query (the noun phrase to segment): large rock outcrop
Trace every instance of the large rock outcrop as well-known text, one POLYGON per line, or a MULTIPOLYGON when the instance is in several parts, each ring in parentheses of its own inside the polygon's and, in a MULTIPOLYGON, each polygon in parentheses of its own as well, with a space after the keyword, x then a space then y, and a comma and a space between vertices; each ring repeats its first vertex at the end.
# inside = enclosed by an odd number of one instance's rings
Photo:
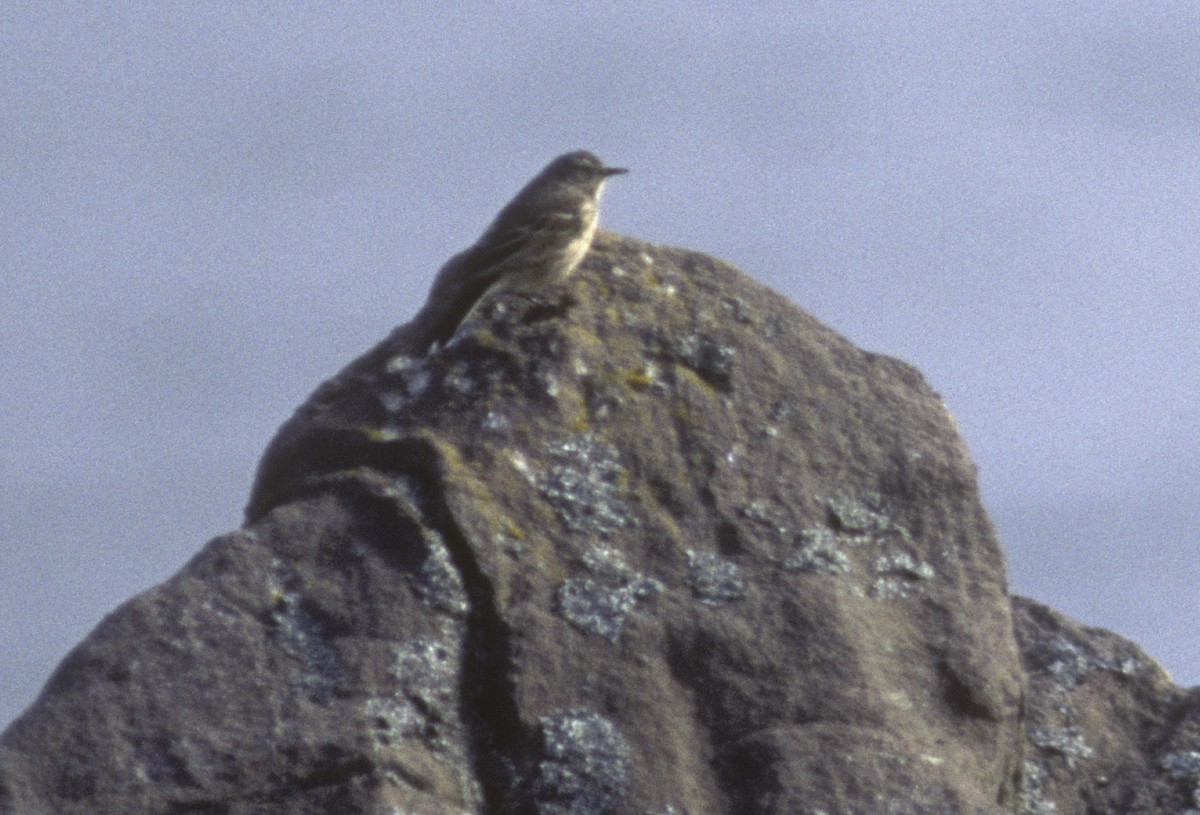
POLYGON ((1156 713, 1105 721, 1086 714, 1102 702, 1079 696, 1087 671, 1072 669, 1070 687, 1047 691, 1042 678, 1071 652, 1057 633, 1070 625, 1027 603, 1018 606, 1023 654, 1018 654, 999 545, 979 500, 972 464, 938 396, 911 366, 863 351, 730 267, 702 255, 602 234, 568 290, 497 296, 445 349, 420 359, 405 326, 320 388, 283 428, 263 459, 244 528, 210 542, 176 577, 121 606, 65 659, 34 706, 0 737, 0 811, 26 813, 638 813, 1044 813, 1091 783, 1070 775, 1103 754, 1110 790, 1150 772, 1182 801, 1196 754, 1181 746, 1167 763, 1122 764, 1120 748, 1083 750, 1123 727, 1122 744, 1133 751, 1185 698, 1147 658, 1086 649, 1070 664, 1102 668, 1105 681, 1135 683, 1156 713), (1025 733, 1023 657, 1030 677, 1032 729, 1025 733), (1062 720, 1063 698, 1079 713, 1062 720))

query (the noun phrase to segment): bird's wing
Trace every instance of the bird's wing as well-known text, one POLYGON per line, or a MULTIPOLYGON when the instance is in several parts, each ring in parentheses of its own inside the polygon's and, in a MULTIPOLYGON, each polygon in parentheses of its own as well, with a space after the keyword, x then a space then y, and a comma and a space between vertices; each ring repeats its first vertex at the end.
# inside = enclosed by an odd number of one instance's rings
POLYGON ((518 213, 502 213, 477 242, 463 254, 471 256, 471 264, 477 268, 498 267, 527 248, 543 244, 553 243, 550 237, 556 234, 572 237, 581 233, 585 227, 582 215, 574 208, 535 213, 523 213, 524 217, 502 217, 518 213))

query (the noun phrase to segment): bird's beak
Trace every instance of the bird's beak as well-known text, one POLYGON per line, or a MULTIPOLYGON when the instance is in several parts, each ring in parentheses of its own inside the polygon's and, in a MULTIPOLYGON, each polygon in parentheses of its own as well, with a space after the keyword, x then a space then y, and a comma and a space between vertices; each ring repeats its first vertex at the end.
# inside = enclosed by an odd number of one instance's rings
POLYGON ((603 170, 603 174, 605 177, 610 176, 624 174, 628 172, 628 168, 607 167, 603 170))

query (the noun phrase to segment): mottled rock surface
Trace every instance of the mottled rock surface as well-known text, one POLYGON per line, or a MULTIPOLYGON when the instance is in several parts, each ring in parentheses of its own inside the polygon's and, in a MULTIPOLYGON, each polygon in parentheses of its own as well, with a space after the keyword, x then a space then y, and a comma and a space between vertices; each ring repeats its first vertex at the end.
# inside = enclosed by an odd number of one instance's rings
MULTIPOLYGON (((1077 748, 1069 731, 1026 751, 1023 674, 1013 631, 1001 552, 977 493, 973 466, 938 396, 909 365, 862 350, 735 270, 706 256, 603 234, 568 290, 498 296, 436 355, 417 359, 404 327, 319 389, 280 432, 265 456, 243 529, 214 540, 173 579, 121 606, 66 658, 35 705, 0 737, 0 810, 25 813, 518 813, 694 815, 713 813, 1011 813, 1072 794, 1058 758, 1076 754, 1073 772, 1101 755, 1103 721, 1087 716, 1103 699, 1072 695, 1107 682, 1150 683, 1150 674, 1098 668, 1062 692, 1079 713, 1064 724, 1031 702, 1047 729, 1083 727, 1077 748), (1037 769, 1038 788, 1020 790, 1024 768, 1037 769)), ((1174 760, 1141 769, 1164 779, 1163 794, 1189 795, 1189 753, 1182 735, 1174 760)), ((1029 666, 1035 687, 1055 656, 1029 666)), ((1024 630, 1043 636, 1035 614, 1024 630)))
POLYGON ((1162 668, 1134 644, 1106 630, 1084 627, 1055 611, 1025 598, 1013 597, 1014 623, 1028 680, 1027 745, 1021 810, 1024 815, 1200 815, 1200 688, 1182 689, 1175 686, 1162 668))

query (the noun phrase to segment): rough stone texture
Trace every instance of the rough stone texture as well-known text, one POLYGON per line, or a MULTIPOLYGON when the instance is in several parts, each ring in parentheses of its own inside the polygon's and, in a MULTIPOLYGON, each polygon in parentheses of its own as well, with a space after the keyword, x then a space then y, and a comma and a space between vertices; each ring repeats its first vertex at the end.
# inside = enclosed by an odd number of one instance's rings
POLYGON ((1164 670, 1134 644, 1110 632, 1081 625, 1044 606, 1024 598, 1013 597, 1014 623, 1028 680, 1027 746, 1021 810, 1025 815, 1090 815, 1095 812, 1131 815, 1200 815, 1200 688, 1185 690, 1174 686, 1164 670))
MULTIPOLYGON (((1024 688, 999 547, 977 494, 972 465, 940 400, 913 368, 864 351, 731 268, 703 255, 602 235, 568 290, 499 296, 430 359, 413 358, 411 333, 403 327, 318 390, 281 431, 264 458, 243 529, 213 541, 173 579, 123 605, 66 658, 34 706, 0 737, 0 811, 26 813, 454 813, 706 815, 710 813, 1010 813, 1068 799, 1061 763, 1074 752, 1077 769, 1101 756, 1103 697, 1075 698, 1101 681, 1150 682, 1149 672, 1116 673, 1085 656, 1080 680, 1062 692, 1077 712, 1065 724, 1031 700, 1048 733, 1025 762, 1024 688), (1038 788, 1019 788, 1025 767, 1038 769, 1038 788)), ((1182 802, 1194 780, 1194 741, 1181 740, 1170 756, 1142 767, 1182 802)), ((1025 632, 1041 643, 1037 614, 1026 614, 1025 632)), ((1053 672, 1054 649, 1029 670, 1053 672)))

